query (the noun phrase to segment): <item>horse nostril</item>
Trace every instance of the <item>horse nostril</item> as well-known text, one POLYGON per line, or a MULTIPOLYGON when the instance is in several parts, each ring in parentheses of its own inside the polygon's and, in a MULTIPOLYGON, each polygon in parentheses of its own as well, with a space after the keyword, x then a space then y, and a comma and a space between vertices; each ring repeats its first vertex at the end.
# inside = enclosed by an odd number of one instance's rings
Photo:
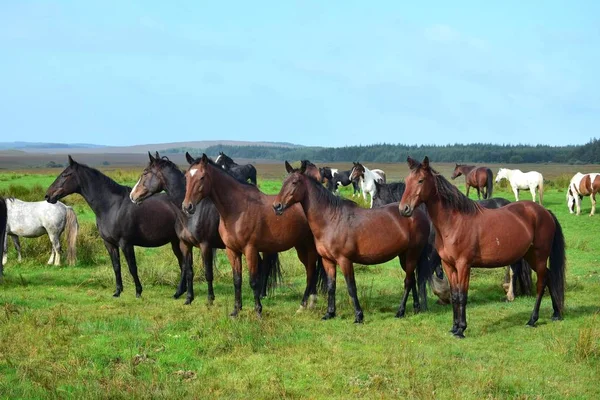
POLYGON ((46 200, 50 199, 49 198, 49 196, 47 193, 44 198, 46 200))

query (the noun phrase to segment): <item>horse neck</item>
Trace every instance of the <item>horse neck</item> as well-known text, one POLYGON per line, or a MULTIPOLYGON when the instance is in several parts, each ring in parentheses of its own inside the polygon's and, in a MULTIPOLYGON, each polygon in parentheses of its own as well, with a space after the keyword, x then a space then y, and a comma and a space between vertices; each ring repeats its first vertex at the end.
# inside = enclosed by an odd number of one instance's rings
POLYGON ((91 179, 91 169, 79 174, 79 180, 81 189, 80 194, 86 201, 95 214, 99 215, 107 211, 116 204, 123 201, 128 195, 128 191, 126 187, 119 184, 100 172, 97 172, 101 175, 96 179, 91 179))
POLYGON ((319 197, 318 188, 314 187, 310 182, 305 182, 306 189, 306 193, 300 202, 304 212, 311 226, 325 227, 329 225, 328 223, 335 218, 338 210, 323 201, 319 201, 319 197))
POLYGON ((178 168, 174 166, 170 166, 162 170, 163 178, 164 178, 165 190, 169 196, 177 205, 181 205, 185 197, 186 185, 185 179, 185 175, 178 168))
POLYGON ((459 171, 464 175, 466 176, 467 175, 474 169, 475 169, 475 166, 470 166, 464 165, 459 167, 459 171))
POLYGON ((426 201, 425 204, 427 211, 434 226, 437 234, 443 237, 445 232, 451 232, 461 227, 456 222, 456 218, 459 213, 453 210, 449 210, 444 207, 441 199, 437 193, 426 201))
POLYGON ((255 188, 248 185, 243 184, 238 181, 228 173, 213 165, 207 164, 206 169, 211 173, 211 189, 208 196, 214 203, 222 218, 225 218, 230 215, 234 215, 235 211, 246 209, 249 197, 249 188, 255 188))

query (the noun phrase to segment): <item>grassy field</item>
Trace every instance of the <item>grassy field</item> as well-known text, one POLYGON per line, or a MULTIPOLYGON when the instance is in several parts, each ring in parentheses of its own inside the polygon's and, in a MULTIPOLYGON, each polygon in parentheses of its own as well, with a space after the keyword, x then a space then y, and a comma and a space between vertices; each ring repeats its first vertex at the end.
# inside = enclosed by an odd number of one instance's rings
MULTIPOLYGON (((75 267, 46 267, 50 247, 46 238, 22 240, 24 261, 18 265, 12 245, 0 290, 0 398, 350 398, 355 397, 378 398, 600 398, 600 308, 599 237, 600 217, 570 216, 565 205, 564 180, 582 167, 535 165, 522 168, 539 170, 549 179, 544 204, 556 214, 566 234, 568 265, 565 320, 552 324, 550 297, 544 297, 537 329, 525 328, 535 299, 523 296, 512 303, 503 302, 502 270, 473 270, 469 300, 467 340, 458 341, 448 333, 451 323, 451 308, 435 304, 435 297, 429 296, 430 311, 415 315, 409 310, 406 319, 393 319, 399 300, 403 274, 396 260, 379 266, 357 266, 358 293, 365 312, 365 323, 357 326, 342 278, 338 280, 338 319, 320 322, 326 306, 322 295, 315 309, 296 313, 304 284, 304 271, 293 252, 281 254, 285 284, 263 302, 263 319, 258 321, 252 309, 251 292, 244 272, 243 298, 245 307, 236 321, 227 317, 234 303, 230 268, 223 251, 218 252, 214 306, 205 303, 206 290, 196 253, 196 300, 191 307, 171 298, 179 275, 175 259, 168 249, 136 249, 144 296, 136 300, 133 284, 125 267, 123 271, 125 290, 119 299, 112 298, 114 278, 110 262, 95 229, 93 215, 78 195, 65 200, 76 207, 81 223, 79 262, 75 267)), ((0 174, 0 194, 11 194, 31 200, 39 198, 60 170, 14 171, 0 174)), ((276 193, 281 185, 282 165, 257 166, 263 192, 276 193)), ((134 184, 141 169, 105 170, 121 183, 134 184)), ((373 165, 385 169, 392 181, 406 175, 405 165, 373 165)), ((497 185, 495 194, 512 200, 512 194, 497 185)), ((452 165, 435 165, 447 176, 452 165)), ((585 198, 582 213, 589 213, 590 203, 585 198)))

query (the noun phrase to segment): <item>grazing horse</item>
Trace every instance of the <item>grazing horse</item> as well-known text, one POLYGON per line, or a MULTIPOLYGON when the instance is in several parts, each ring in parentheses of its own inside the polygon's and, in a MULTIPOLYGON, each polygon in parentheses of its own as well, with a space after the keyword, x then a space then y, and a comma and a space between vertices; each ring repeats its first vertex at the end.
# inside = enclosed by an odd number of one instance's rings
MULTIPOLYGON (((67 227, 67 242, 68 246, 67 259, 69 265, 74 265, 76 261, 76 241, 78 230, 78 224, 76 215, 72 208, 60 202, 52 205, 45 201, 33 202, 26 202, 13 198, 7 198, 6 203, 8 215, 8 222, 6 228, 6 234, 11 236, 18 254, 18 261, 21 262, 21 247, 19 241, 19 237, 33 238, 48 234, 52 246, 51 255, 48 261, 48 265, 60 265, 61 251, 60 237, 67 227)), ((7 250, 7 240, 5 240, 3 260, 6 264, 7 250)))
POLYGON ((464 175, 466 184, 466 195, 468 198, 470 187, 474 187, 477 191, 478 199, 481 199, 481 193, 483 193, 483 199, 492 198, 493 188, 493 173, 489 168, 485 167, 468 166, 466 165, 456 164, 455 168, 451 177, 453 180, 460 175, 464 175))
POLYGON ((352 184, 353 188, 353 197, 358 193, 360 194, 359 187, 359 180, 357 179, 352 180, 350 177, 352 170, 342 171, 338 171, 334 174, 333 174, 331 179, 328 179, 327 187, 330 192, 335 192, 339 190, 339 186, 347 186, 352 184))
POLYGON ((536 199, 536 189, 539 194, 539 204, 541 205, 543 201, 543 178, 542 174, 536 171, 532 171, 524 173, 518 169, 511 170, 511 169, 500 168, 495 180, 498 184, 503 179, 507 179, 509 182, 515 196, 516 201, 519 201, 519 190, 524 190, 529 189, 531 193, 534 203, 536 199))
POLYGON ((512 264, 521 258, 525 259, 537 274, 537 296, 533 311, 527 325, 534 326, 539 317, 539 310, 544 290, 548 285, 553 307, 553 320, 561 319, 564 305, 565 275, 565 242, 561 227, 554 214, 538 204, 530 201, 515 202, 497 209, 486 209, 462 194, 441 175, 431 168, 427 156, 421 164, 409 157, 407 161, 411 171, 406 180, 406 189, 399 206, 402 216, 411 217, 420 204, 425 204, 436 231, 436 248, 441 258, 443 268, 450 282, 454 318, 451 331, 457 338, 463 338, 467 327, 466 309, 471 267, 494 268, 512 264), (548 259, 550 268, 546 267, 548 259))
POLYGON ((203 198, 211 198, 221 217, 219 232, 226 247, 226 252, 232 268, 235 292, 235 301, 232 316, 237 316, 242 307, 241 291, 242 277, 242 254, 246 257, 250 278, 250 285, 254 293, 256 315, 261 316, 262 310, 260 299, 261 290, 258 280, 258 252, 277 253, 294 247, 300 260, 306 268, 307 282, 300 309, 306 308, 309 295, 311 306, 315 298, 317 281, 316 266, 320 261, 308 223, 300 206, 294 207, 287 219, 274 215, 271 208, 274 196, 265 195, 256 186, 237 181, 203 154, 201 158, 195 159, 186 152, 186 158, 190 165, 186 173, 186 192, 182 207, 185 213, 193 214, 196 210, 196 206, 203 198))
POLYGON ((596 201, 595 197, 596 193, 600 191, 600 174, 598 173, 583 174, 578 172, 574 175, 569 184, 567 192, 567 203, 570 213, 574 213, 575 205, 577 209, 576 215, 580 215, 581 209, 581 201, 584 196, 590 196, 592 207, 590 216, 594 215, 595 211, 596 201))
MULTIPOLYGON (((515 295, 524 294, 528 295, 532 293, 531 269, 525 260, 521 259, 507 268, 507 272, 503 286, 506 291, 506 298, 509 302, 514 300, 515 295)), ((435 249, 435 228, 430 223, 430 234, 428 243, 431 249, 428 258, 432 265, 431 271, 437 274, 431 276, 430 284, 435 295, 439 297, 440 304, 450 304, 451 293, 448 281, 439 269, 441 260, 435 249)), ((388 184, 376 184, 377 188, 377 192, 374 199, 374 206, 378 207, 395 202, 400 202, 405 189, 405 185, 402 181, 388 184)), ((502 198, 493 198, 477 201, 482 207, 490 209, 497 208, 510 204, 510 201, 502 198)))
MULTIPOLYGON (((319 182, 304 174, 305 170, 287 169, 290 174, 284 181, 282 188, 272 204, 276 214, 292 219, 294 208, 299 204, 306 215, 317 246, 317 250, 323 258, 323 262, 328 279, 328 309, 323 319, 335 318, 336 265, 340 265, 346 281, 348 292, 353 301, 355 313, 355 323, 361 323, 363 319, 363 312, 358 300, 353 263, 358 263, 370 265, 383 263, 399 256, 401 266, 405 270, 404 291, 396 317, 403 317, 409 292, 413 290, 413 302, 416 313, 420 310, 419 299, 414 271, 425 267, 425 260, 420 259, 427 242, 429 231, 429 224, 425 213, 419 210, 409 220, 400 216, 396 204, 374 209, 365 209, 358 207, 355 203, 335 196, 325 189, 319 182)), ((424 278, 421 273, 418 278, 424 278)))
POLYGON ((183 258, 175 228, 177 213, 174 206, 166 194, 155 195, 138 205, 132 203, 129 197, 131 188, 119 184, 99 171, 73 160, 69 154, 68 159, 69 164, 47 190, 45 198, 48 202, 54 204, 60 199, 70 194, 77 193, 84 198, 96 216, 96 225, 111 259, 116 281, 116 289, 113 296, 118 298, 123 290, 119 249, 123 252, 136 287, 136 297, 141 297, 142 287, 138 274, 134 246, 149 247, 158 247, 170 243, 181 268, 183 268, 183 258))
POLYGON ((366 167, 358 162, 353 162, 354 165, 351 171, 350 178, 352 180, 359 180, 363 195, 363 198, 366 202, 367 198, 367 193, 371 194, 370 195, 370 208, 373 208, 373 197, 376 192, 376 188, 375 183, 385 183, 386 181, 385 173, 379 169, 370 170, 366 167))
POLYGON ((215 163, 231 174, 235 178, 241 182, 245 182, 249 180, 252 184, 257 185, 257 172, 255 167, 251 164, 239 165, 223 152, 220 151, 215 163))
MULTIPOLYGON (((0 249, 4 248, 4 243, 6 239, 6 235, 7 215, 7 209, 5 201, 1 196, 0 198, 0 249)), ((4 276, 3 275, 3 261, 1 256, 0 259, 0 277, 4 276)))

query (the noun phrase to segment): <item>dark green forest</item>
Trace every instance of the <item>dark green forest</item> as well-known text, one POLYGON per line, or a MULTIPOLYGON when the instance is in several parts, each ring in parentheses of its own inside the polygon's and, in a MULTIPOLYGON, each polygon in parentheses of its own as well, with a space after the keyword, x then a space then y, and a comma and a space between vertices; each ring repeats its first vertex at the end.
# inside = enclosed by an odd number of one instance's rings
POLYGON ((436 162, 505 163, 513 164, 524 163, 558 163, 581 164, 600 163, 600 140, 592 139, 588 144, 575 146, 521 145, 501 145, 481 143, 470 144, 432 145, 379 144, 364 146, 328 147, 299 147, 257 146, 228 146, 224 145, 212 146, 205 149, 191 148, 178 148, 164 149, 162 153, 170 154, 183 153, 188 150, 191 154, 197 155, 204 152, 211 156, 216 156, 220 150, 233 158, 260 159, 276 160, 280 161, 306 159, 316 162, 347 162, 354 161, 377 162, 404 162, 409 155, 418 159, 427 156, 436 162))

